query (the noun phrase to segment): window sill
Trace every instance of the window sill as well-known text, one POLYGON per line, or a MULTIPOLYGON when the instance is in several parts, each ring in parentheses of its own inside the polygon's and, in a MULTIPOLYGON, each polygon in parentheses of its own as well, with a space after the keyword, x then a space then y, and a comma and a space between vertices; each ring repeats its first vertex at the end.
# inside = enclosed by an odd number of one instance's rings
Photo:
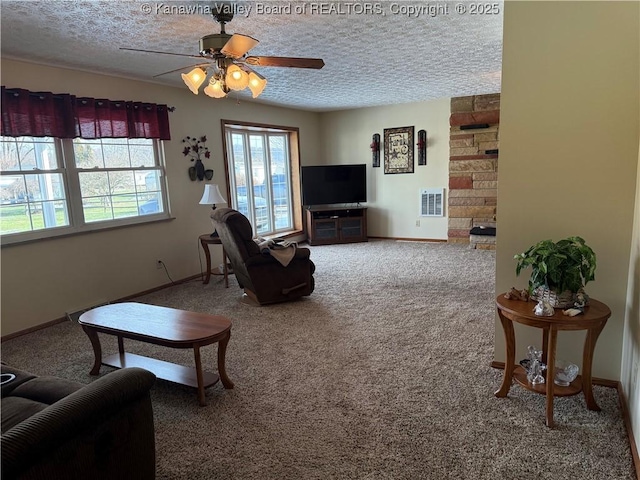
POLYGON ((163 217, 161 218, 155 218, 142 221, 138 221, 134 223, 103 226, 91 225, 91 227, 83 230, 71 230, 67 228, 62 229, 55 232, 46 230, 42 230, 46 236, 35 238, 23 239, 11 238, 11 235, 6 235, 1 237, 1 248, 30 244, 45 241, 71 237, 80 235, 93 234, 108 231, 141 226, 157 223, 173 221, 176 217, 163 217))
POLYGON ((303 230, 292 230, 284 232, 279 232, 266 238, 273 239, 278 239, 282 240, 294 238, 299 237, 303 237, 306 241, 306 232, 303 230))

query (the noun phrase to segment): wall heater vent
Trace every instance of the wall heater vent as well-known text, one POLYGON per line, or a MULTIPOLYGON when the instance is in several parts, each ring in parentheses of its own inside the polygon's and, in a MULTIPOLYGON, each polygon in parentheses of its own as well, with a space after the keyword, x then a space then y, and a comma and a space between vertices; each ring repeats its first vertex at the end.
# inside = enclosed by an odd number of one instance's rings
POLYGON ((444 216, 444 188, 429 188, 420 190, 420 216, 444 216))

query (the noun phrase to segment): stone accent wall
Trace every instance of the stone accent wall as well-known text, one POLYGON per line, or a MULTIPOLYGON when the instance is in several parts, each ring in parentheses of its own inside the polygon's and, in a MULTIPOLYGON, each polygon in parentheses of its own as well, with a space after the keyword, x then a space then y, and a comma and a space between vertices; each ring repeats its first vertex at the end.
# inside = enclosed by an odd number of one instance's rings
MULTIPOLYGON (((492 94, 451 98, 450 134, 449 191, 448 198, 448 242, 470 243, 470 229, 475 226, 496 226, 498 153, 485 153, 489 150, 497 150, 499 143, 500 94, 492 94), (461 129, 462 125, 489 124, 488 128, 461 129)), ((495 249, 495 242, 484 242, 480 244, 473 244, 473 248, 495 249)))

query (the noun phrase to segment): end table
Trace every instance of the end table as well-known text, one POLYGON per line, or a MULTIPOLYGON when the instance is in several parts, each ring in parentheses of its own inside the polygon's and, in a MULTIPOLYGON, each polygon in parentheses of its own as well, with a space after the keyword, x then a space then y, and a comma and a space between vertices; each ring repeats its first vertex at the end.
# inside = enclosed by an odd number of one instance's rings
POLYGON ((200 243, 204 251, 206 260, 206 275, 203 284, 208 284, 212 273, 211 271, 211 256, 209 246, 213 244, 222 246, 223 266, 223 273, 213 273, 215 275, 224 275, 225 285, 227 289, 229 285, 228 280, 229 271, 228 270, 226 252, 219 237, 217 236, 211 236, 211 234, 205 234, 199 236, 200 243))
POLYGON ((572 317, 563 315, 562 310, 556 309, 554 315, 549 317, 537 316, 533 312, 536 302, 506 299, 502 293, 496 300, 497 309, 504 332, 506 344, 506 357, 503 381, 499 390, 495 392, 495 396, 504 398, 508 395, 513 379, 526 389, 546 396, 546 425, 553 428, 553 406, 554 396, 565 396, 574 395, 582 391, 589 410, 600 411, 592 393, 592 362, 597 339, 611 314, 609 307, 603 303, 591 298, 583 314, 572 317), (542 362, 546 364, 546 384, 534 385, 528 382, 526 372, 522 366, 515 364, 515 338, 513 322, 543 329, 542 348, 542 362), (554 385, 557 333, 564 330, 587 330, 583 351, 582 373, 567 387, 554 385))

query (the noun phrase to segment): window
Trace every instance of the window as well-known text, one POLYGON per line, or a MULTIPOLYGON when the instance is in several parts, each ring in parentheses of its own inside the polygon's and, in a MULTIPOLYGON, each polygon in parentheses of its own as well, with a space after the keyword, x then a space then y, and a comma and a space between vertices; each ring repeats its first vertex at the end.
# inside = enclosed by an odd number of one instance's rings
POLYGON ((73 144, 73 152, 79 183, 84 221, 88 223, 159 213, 164 211, 162 198, 161 183, 162 170, 156 165, 155 156, 154 141, 149 139, 100 139, 92 140, 74 139, 73 144))
POLYGON ((0 137, 0 228, 3 244, 134 223, 161 218, 168 218, 165 183, 160 141, 149 139, 108 138, 95 140, 24 137, 0 137))
POLYGON ((251 221, 255 235, 266 236, 301 229, 301 211, 298 175, 299 167, 297 139, 297 130, 268 127, 241 125, 225 125, 226 139, 226 158, 228 169, 232 207, 245 215, 251 221))
POLYGON ((0 180, 0 214, 2 235, 14 233, 31 232, 44 229, 69 226, 70 221, 65 182, 65 171, 60 162, 56 142, 51 138, 41 138, 21 137, 17 138, 1 137, 0 167, 3 171, 0 180))

